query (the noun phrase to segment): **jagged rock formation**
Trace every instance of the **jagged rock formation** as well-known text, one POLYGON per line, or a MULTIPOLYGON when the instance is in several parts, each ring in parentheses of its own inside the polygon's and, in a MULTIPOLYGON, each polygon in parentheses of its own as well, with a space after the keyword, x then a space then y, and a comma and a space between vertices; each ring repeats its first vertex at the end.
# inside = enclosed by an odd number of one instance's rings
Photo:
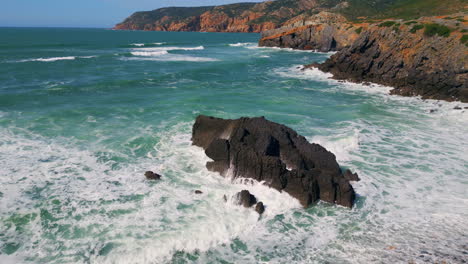
POLYGON ((468 101, 468 35, 463 33, 468 31, 468 17, 462 13, 449 16, 425 17, 413 21, 392 20, 380 21, 376 23, 352 23, 338 15, 324 12, 283 28, 264 32, 259 45, 286 47, 301 49, 312 49, 322 51, 340 51, 322 64, 311 64, 306 67, 316 67, 323 71, 332 73, 334 78, 358 82, 371 82, 394 87, 392 93, 407 96, 420 95, 425 98, 468 101))
POLYGON ((461 30, 467 30, 467 22, 462 23, 450 20, 445 22, 440 18, 425 18, 409 25, 401 24, 396 26, 384 27, 375 24, 368 27, 350 46, 343 49, 322 64, 312 65, 323 71, 332 73, 334 78, 349 80, 355 82, 371 82, 394 87, 391 93, 407 96, 421 95, 425 99, 459 100, 468 102, 468 48, 463 42, 461 30), (430 25, 440 25, 431 27, 437 28, 431 37, 430 25), (452 28, 453 32, 444 32, 444 25, 448 25, 448 29, 452 28), (458 31, 454 30, 457 23, 462 26, 458 31), (414 30, 418 24, 424 29, 414 30))
POLYGON ((352 207, 355 197, 355 191, 343 174, 333 154, 318 144, 312 144, 293 130, 283 125, 269 121, 262 117, 256 118, 242 118, 234 120, 230 120, 204 116, 198 116, 193 127, 192 138, 193 144, 204 148, 206 155, 214 160, 207 163, 207 168, 211 171, 218 172, 222 175, 236 178, 239 177, 250 178, 261 181, 275 189, 286 192, 300 201, 302 205, 306 207, 320 200, 348 207, 352 207))
POLYGON ((255 196, 251 194, 248 190, 242 190, 242 191, 236 194, 235 197, 236 201, 238 205, 242 205, 247 208, 248 208, 256 204, 257 202, 257 200, 255 196))
POLYGON ((308 50, 314 50, 323 52, 340 50, 345 47, 349 46, 359 35, 356 31, 356 27, 349 25, 345 17, 338 14, 327 12, 322 12, 318 14, 308 17, 300 17, 292 21, 288 25, 278 29, 269 30, 262 32, 262 37, 259 42, 259 46, 290 48, 308 50))

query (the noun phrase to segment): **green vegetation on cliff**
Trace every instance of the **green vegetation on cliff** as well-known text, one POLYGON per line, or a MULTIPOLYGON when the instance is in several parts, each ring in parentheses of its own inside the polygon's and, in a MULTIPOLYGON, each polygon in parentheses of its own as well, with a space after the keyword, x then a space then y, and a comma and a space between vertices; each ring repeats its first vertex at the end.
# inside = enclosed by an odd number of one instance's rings
POLYGON ((425 27, 424 35, 431 37, 435 35, 438 35, 443 37, 447 37, 450 35, 451 31, 447 26, 436 24, 438 23, 433 23, 429 24, 426 24, 425 27))
POLYGON ((390 18, 413 19, 425 16, 430 16, 441 15, 458 12, 466 10, 468 4, 468 0, 348 0, 349 6, 338 11, 351 20, 382 19, 390 18))
POLYGON ((168 17, 170 19, 166 22, 171 22, 177 20, 182 21, 193 16, 196 16, 214 8, 214 6, 208 6, 204 7, 170 7, 158 9, 151 11, 145 11, 137 12, 128 17, 120 24, 124 24, 128 23, 135 26, 137 28, 143 29, 145 25, 152 24, 156 21, 163 19, 164 17, 168 17))
POLYGON ((417 24, 419 25, 415 25, 410 29, 410 33, 415 33, 419 30, 423 29, 424 27, 424 25, 421 25, 417 24))

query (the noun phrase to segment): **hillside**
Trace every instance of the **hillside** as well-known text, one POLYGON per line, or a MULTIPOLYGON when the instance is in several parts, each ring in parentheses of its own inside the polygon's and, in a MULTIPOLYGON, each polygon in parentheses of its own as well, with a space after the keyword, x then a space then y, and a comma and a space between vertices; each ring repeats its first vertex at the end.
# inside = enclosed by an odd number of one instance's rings
POLYGON ((321 6, 321 1, 311 0, 280 0, 260 3, 241 3, 217 6, 195 7, 170 7, 144 12, 137 12, 132 15, 121 23, 115 26, 115 29, 134 30, 178 31, 228 32, 260 32, 267 29, 271 29, 279 27, 284 22, 308 10, 328 8, 326 5, 321 6))
POLYGON ((468 0, 334 0, 278 0, 259 3, 241 3, 217 6, 193 7, 170 7, 158 9, 152 11, 136 12, 121 23, 116 25, 113 29, 126 30, 182 31, 225 32, 259 32, 281 27, 301 17, 311 16, 320 12, 325 11, 341 14, 351 21, 361 21, 378 20, 388 18, 414 19, 423 16, 443 15, 463 11, 468 7, 468 0))

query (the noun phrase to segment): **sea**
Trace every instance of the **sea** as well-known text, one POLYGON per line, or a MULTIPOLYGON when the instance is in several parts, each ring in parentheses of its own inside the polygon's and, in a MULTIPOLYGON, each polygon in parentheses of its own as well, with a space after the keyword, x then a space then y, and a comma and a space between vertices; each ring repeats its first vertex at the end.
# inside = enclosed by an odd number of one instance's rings
POLYGON ((302 65, 324 61, 334 53, 258 47, 259 34, 175 32, 117 31, 102 29, 54 28, 0 28, 0 263, 381 263, 468 263, 468 104, 389 95, 391 88, 373 84, 365 85, 333 80, 330 75, 315 69, 303 70, 302 65), (357 193, 356 205, 351 209, 321 202, 305 210, 293 197, 259 183, 225 178, 206 169, 205 164, 209 160, 202 149, 191 144, 191 131, 195 118, 200 114, 226 118, 263 116, 269 120, 289 126, 312 142, 320 144, 335 154, 340 165, 358 173, 361 181, 352 183, 357 193), (232 195, 246 188, 265 204, 266 212, 261 216, 252 209, 234 205, 232 195), (162 174, 162 181, 147 181, 143 175, 149 170, 162 174))

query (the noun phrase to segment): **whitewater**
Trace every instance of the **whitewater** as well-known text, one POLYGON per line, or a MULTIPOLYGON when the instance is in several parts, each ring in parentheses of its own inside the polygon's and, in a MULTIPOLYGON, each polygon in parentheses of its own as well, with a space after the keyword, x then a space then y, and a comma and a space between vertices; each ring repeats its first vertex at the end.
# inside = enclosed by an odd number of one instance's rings
POLYGON ((0 39, 0 263, 393 263, 466 263, 468 255, 468 180, 468 104, 389 95, 390 87, 334 81, 330 75, 314 69, 304 70, 301 65, 323 61, 333 54, 257 47, 258 34, 114 31, 97 29, 24 29, 2 28, 0 33, 7 37, 0 39), (312 142, 319 143, 335 154, 340 165, 358 172, 362 181, 352 183, 358 195, 356 205, 350 209, 324 203, 305 209, 294 198, 256 182, 225 178, 204 168, 208 159, 202 149, 191 145, 191 127, 198 114, 229 118, 260 116, 291 127, 312 142), (234 205, 231 196, 246 188, 265 204, 267 211, 260 217, 255 211, 234 205), (160 182, 148 182, 143 175, 148 169, 163 175, 160 182))

